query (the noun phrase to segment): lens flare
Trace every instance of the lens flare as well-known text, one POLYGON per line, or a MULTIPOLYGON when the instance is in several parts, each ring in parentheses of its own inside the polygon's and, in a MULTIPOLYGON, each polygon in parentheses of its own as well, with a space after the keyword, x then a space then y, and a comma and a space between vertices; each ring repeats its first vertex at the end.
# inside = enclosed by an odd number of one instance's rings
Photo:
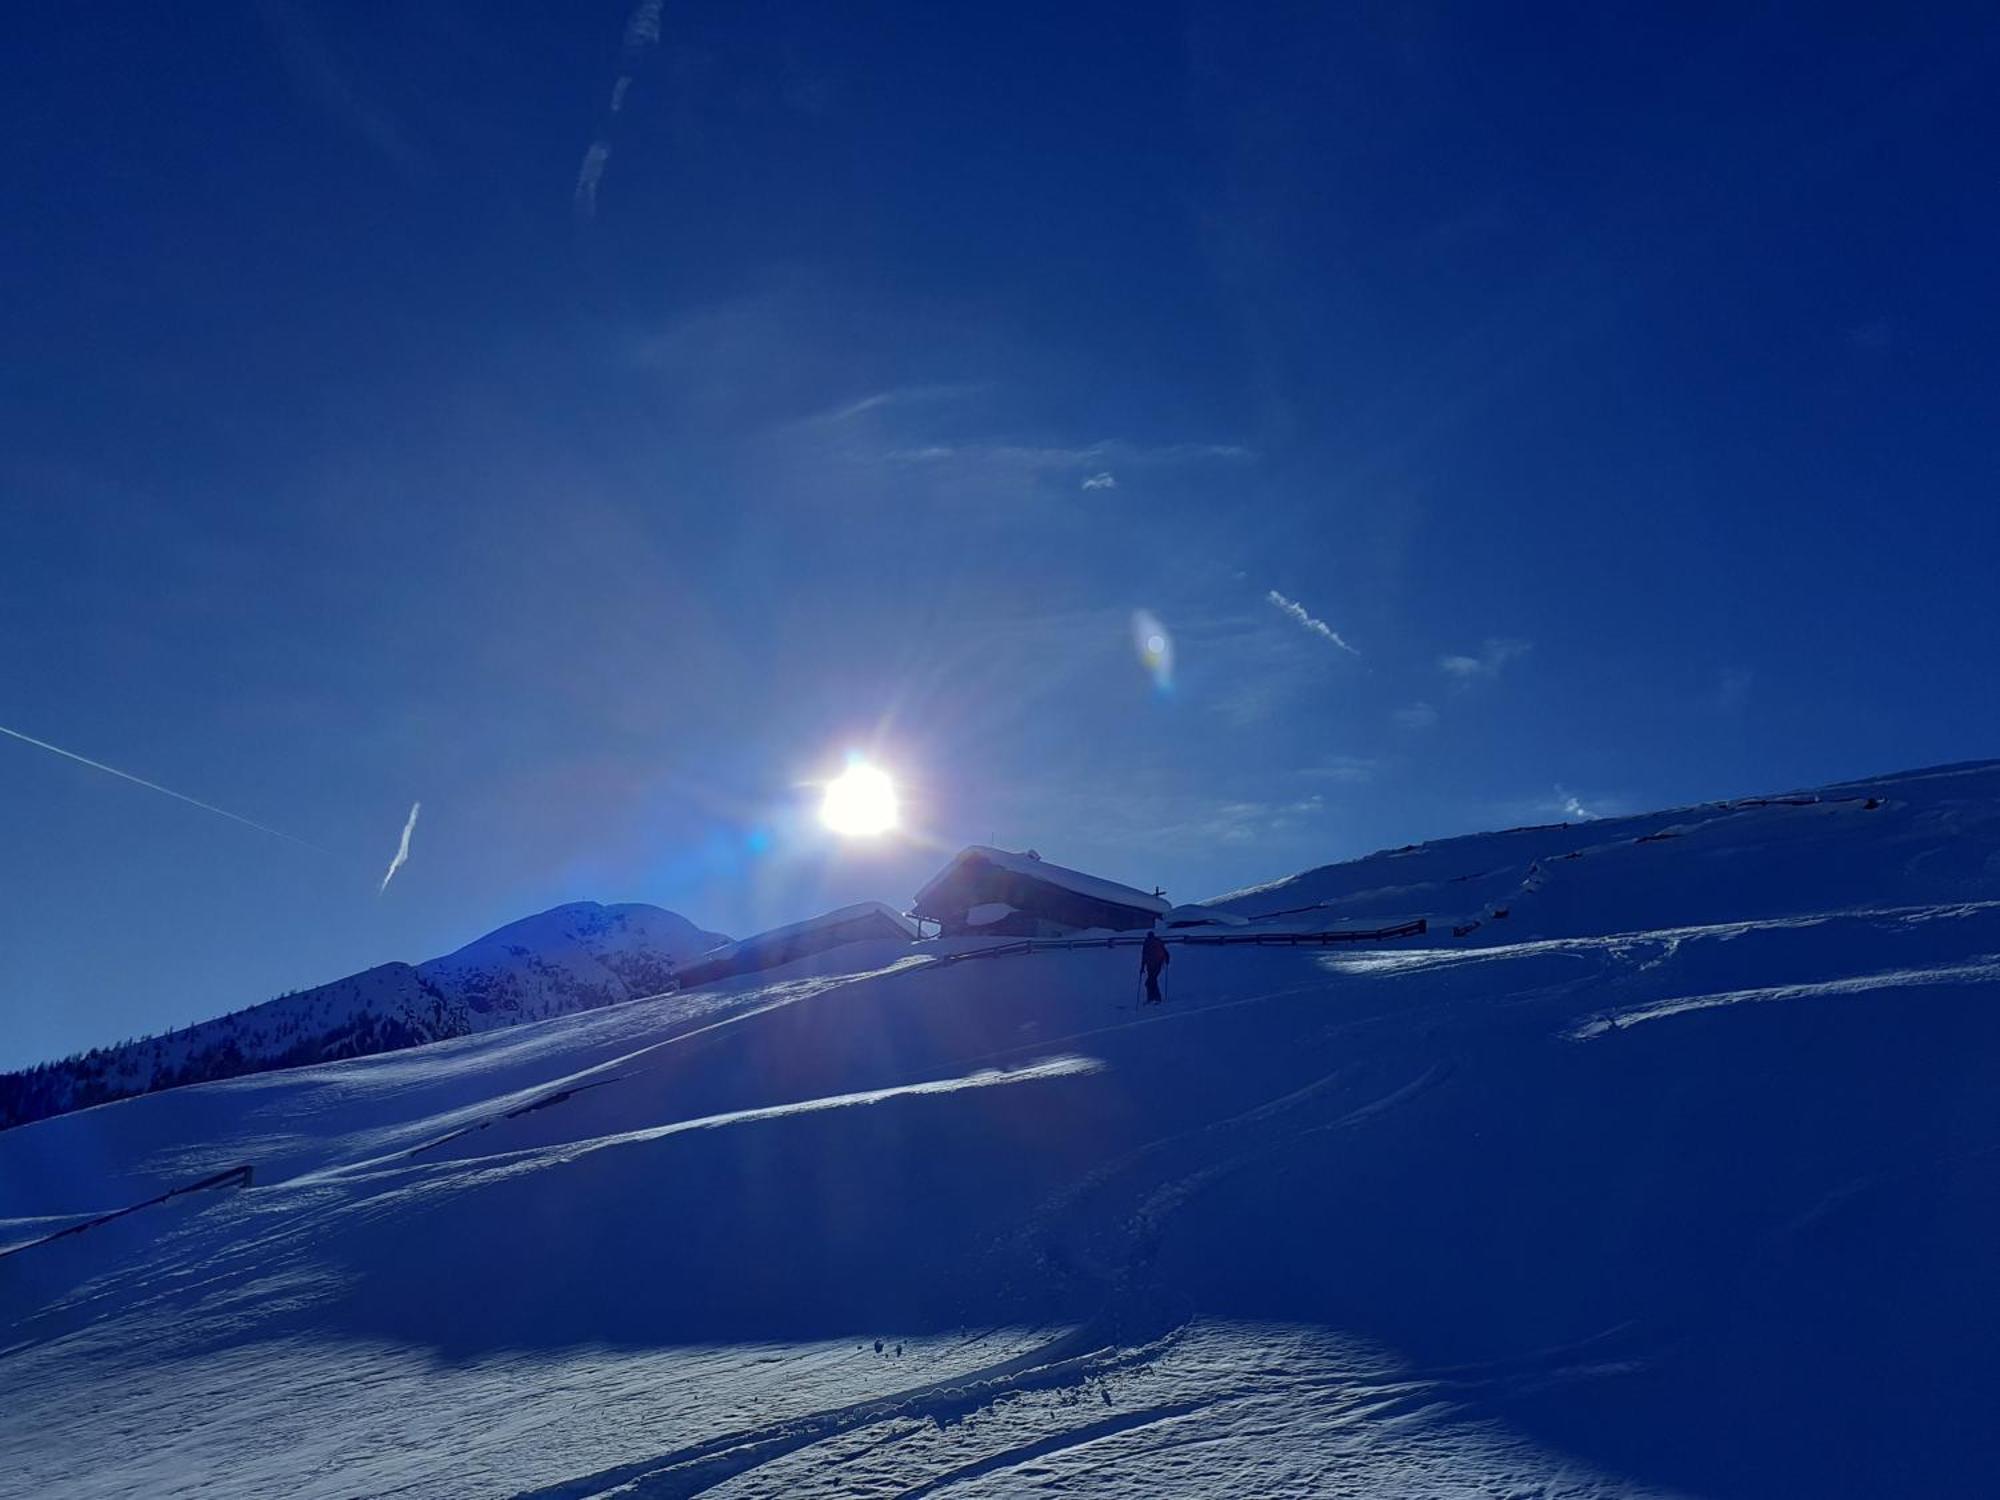
POLYGON ((1171 636, 1164 625, 1150 612, 1142 609, 1133 613, 1132 631, 1135 650, 1140 661, 1154 681, 1156 690, 1163 695, 1171 694, 1173 687, 1173 645, 1171 636))
POLYGON ((823 825, 834 833, 852 837, 871 837, 893 830, 898 825, 899 809, 893 781, 883 770, 857 758, 841 774, 826 784, 820 814, 823 825))

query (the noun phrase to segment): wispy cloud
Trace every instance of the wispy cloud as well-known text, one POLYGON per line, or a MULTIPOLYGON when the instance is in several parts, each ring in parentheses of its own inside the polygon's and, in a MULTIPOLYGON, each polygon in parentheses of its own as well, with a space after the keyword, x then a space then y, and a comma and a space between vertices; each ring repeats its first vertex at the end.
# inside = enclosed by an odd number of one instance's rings
POLYGON ((1733 711, 1741 708, 1748 700, 1754 681, 1754 673, 1744 669, 1729 669, 1722 673, 1716 693, 1716 706, 1723 710, 1733 711))
POLYGON ((1107 470, 1083 479, 1081 487, 1085 491, 1108 490, 1117 489, 1117 481, 1114 475, 1107 470))
POLYGON ((661 22, 664 0, 638 0, 628 19, 623 45, 626 64, 631 65, 646 48, 657 45, 661 37, 661 22))
POLYGON ((1272 605, 1293 619, 1303 628, 1321 637, 1341 649, 1357 656, 1362 654, 1325 621, 1314 616, 1300 603, 1273 589, 1267 591, 1266 599, 1272 605))
POLYGON ((1180 443, 1145 449, 1133 449, 1134 455, 1143 461, 1172 462, 1203 460, 1247 461, 1256 458, 1255 451, 1242 445, 1207 443, 1180 443))
POLYGON ((891 388, 847 401, 806 418, 801 425, 812 427, 839 427, 869 414, 892 408, 951 401, 976 394, 988 388, 982 382, 915 385, 891 388))
POLYGON ((598 191, 610 158, 611 147, 607 140, 597 139, 590 144, 582 161, 574 191, 574 203, 578 214, 585 219, 595 218, 598 191))
POLYGON ((295 0, 261 0, 258 9, 275 43, 286 71, 298 92, 385 157, 406 176, 418 176, 426 163, 389 110, 362 90, 337 57, 310 10, 295 0))
POLYGON ((1233 730, 1255 729, 1273 719, 1296 692, 1295 686, 1275 675, 1241 675, 1205 697, 1206 708, 1221 717, 1233 730))
POLYGON ((1582 821, 1596 820, 1601 815, 1583 804, 1577 795, 1558 785, 1555 789, 1555 807, 1567 817, 1582 821))
POLYGON ((1585 823, 1626 816, 1632 808, 1632 799, 1613 793, 1585 793, 1574 790, 1562 783, 1557 783, 1546 792, 1490 804, 1486 815, 1498 826, 1542 825, 1558 820, 1569 823, 1585 823))
POLYGON ((1200 842, 1246 844, 1297 832, 1305 822, 1325 813, 1325 798, 1317 793, 1288 802, 1252 801, 1222 801, 1199 811, 1196 816, 1162 831, 1200 842))
POLYGON ((262 832, 325 853, 329 852, 319 846, 290 834, 67 749, 1 725, 0 733, 78 763, 159 793, 262 832))
POLYGON ((890 461, 917 464, 959 463, 1033 471, 1090 470, 1096 477, 1104 477, 1107 464, 1115 462, 1127 466, 1169 465, 1207 461, 1240 462, 1256 458, 1253 450, 1234 444, 1185 443, 1145 446, 1118 440, 1105 440, 1077 447, 998 443, 940 443, 893 450, 884 456, 890 461))
POLYGON ((886 391, 867 396, 820 414, 812 420, 827 425, 836 425, 848 422, 867 413, 889 405, 899 399, 899 392, 886 391))
POLYGON ((1063 818, 1060 826, 1071 833, 1129 849, 1211 853, 1217 846, 1254 846, 1272 841, 1305 839, 1324 829, 1329 810, 1324 796, 1316 793, 1288 800, 1155 794, 1094 798, 1063 818))
POLYGON ((624 111, 633 80, 649 53, 660 44, 664 0, 638 0, 627 19, 620 51, 620 70, 612 86, 605 115, 595 136, 588 146, 580 166, 573 197, 576 215, 584 221, 593 220, 596 214, 600 187, 612 154, 611 132, 614 120, 624 111))
POLYGON ((1894 320, 1881 316, 1858 324, 1845 330, 1844 336, 1849 345, 1856 349, 1876 353, 1889 349, 1894 341, 1896 329, 1894 320))
POLYGON ((1418 701, 1393 711, 1391 718, 1398 727, 1407 730, 1422 730, 1434 727, 1439 721, 1439 711, 1428 702, 1418 701))
POLYGON ((1531 650, 1531 643, 1523 640, 1504 638, 1488 638, 1477 655, 1450 654, 1439 657, 1438 667, 1448 676, 1464 682, 1498 677, 1507 664, 1531 650))
POLYGON ((1374 758, 1342 755, 1330 757, 1314 765, 1302 768, 1298 774, 1308 778, 1346 784, 1361 784, 1372 780, 1379 764, 1374 758))
POLYGON ((384 893, 391 880, 401 867, 408 861, 412 836, 420 811, 420 802, 413 802, 402 830, 398 847, 381 881, 378 894, 384 893))

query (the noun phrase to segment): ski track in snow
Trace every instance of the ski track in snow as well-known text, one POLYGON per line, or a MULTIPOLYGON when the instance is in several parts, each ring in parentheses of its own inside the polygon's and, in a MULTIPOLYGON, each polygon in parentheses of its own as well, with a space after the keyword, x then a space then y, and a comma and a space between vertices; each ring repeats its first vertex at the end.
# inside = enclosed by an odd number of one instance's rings
POLYGON ((1886 970, 1816 983, 1767 986, 1680 997, 1655 1004, 1614 1011, 1578 1026, 1568 1033, 1574 1039, 1587 1040, 1649 1021, 1656 1021, 1708 1009, 1745 1004, 1867 994, 1909 987, 2000 981, 2000 954, 1983 956, 1977 961, 1915 969, 1886 970))

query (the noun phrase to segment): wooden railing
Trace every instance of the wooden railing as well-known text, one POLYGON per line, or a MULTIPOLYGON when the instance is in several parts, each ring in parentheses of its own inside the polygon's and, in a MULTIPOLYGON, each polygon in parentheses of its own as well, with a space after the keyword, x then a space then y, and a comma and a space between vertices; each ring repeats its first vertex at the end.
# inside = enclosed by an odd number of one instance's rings
MULTIPOLYGON (((1353 942, 1385 941, 1426 934, 1428 919, 1421 918, 1393 926, 1365 930, 1343 929, 1296 933, 1245 931, 1214 933, 1160 933, 1163 943, 1205 947, 1242 945, 1269 946, 1328 946, 1353 942)), ((947 964, 966 960, 1018 955, 1039 951, 1142 946, 1147 936, 1143 932, 1094 938, 1023 939, 997 946, 938 956, 933 962, 947 964)))

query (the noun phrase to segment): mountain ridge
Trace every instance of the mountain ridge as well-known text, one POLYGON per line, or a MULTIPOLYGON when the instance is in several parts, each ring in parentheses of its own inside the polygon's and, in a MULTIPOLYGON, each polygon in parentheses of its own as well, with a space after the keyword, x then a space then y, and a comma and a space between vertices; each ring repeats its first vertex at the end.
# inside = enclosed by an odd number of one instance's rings
POLYGON ((701 929, 677 913, 642 903, 572 902, 514 920, 444 955, 414 964, 395 960, 159 1035, 142 1037, 0 1075, 0 1130, 80 1109, 184 1085, 385 1052, 641 998, 670 988, 676 966, 729 939, 701 929))

